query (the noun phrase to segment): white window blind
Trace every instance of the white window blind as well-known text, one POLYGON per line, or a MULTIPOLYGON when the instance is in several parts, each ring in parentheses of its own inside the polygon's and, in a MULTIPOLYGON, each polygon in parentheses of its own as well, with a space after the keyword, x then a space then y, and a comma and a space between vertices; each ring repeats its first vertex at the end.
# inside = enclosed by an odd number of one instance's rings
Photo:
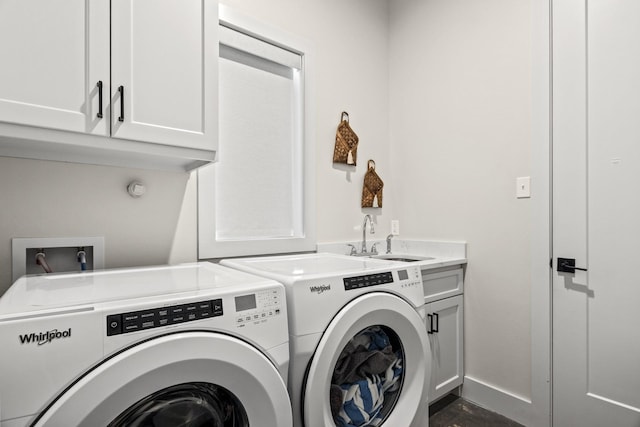
POLYGON ((305 194, 309 177, 305 172, 306 157, 304 123, 304 58, 302 54, 234 27, 220 25, 219 89, 219 162, 199 170, 199 258, 210 258, 261 253, 289 252, 314 249, 315 244, 309 231, 308 198, 312 194, 305 194))

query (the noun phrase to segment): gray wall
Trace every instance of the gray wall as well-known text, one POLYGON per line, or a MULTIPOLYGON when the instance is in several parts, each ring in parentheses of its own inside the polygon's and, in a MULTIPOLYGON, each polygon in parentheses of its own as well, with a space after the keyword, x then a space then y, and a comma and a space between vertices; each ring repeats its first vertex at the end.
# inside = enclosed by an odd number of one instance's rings
POLYGON ((531 5, 529 1, 493 0, 478 2, 463 0, 392 0, 391 4, 390 91, 392 166, 396 177, 397 208, 404 232, 415 238, 464 240, 468 242, 468 266, 465 287, 465 374, 480 382, 528 399, 531 394, 530 269, 530 199, 515 199, 516 176, 530 176, 531 112, 531 5))

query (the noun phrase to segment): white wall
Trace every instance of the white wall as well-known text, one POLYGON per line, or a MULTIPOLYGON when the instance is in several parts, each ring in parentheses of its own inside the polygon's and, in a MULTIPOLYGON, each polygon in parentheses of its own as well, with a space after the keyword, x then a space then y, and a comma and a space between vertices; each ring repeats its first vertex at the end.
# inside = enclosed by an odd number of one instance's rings
POLYGON ((317 234, 319 242, 326 242, 358 239, 364 213, 373 213, 378 223, 376 238, 383 238, 390 232, 389 221, 392 217, 395 195, 389 188, 393 180, 389 155, 388 96, 388 10, 387 0, 334 0, 312 1, 282 0, 222 0, 221 2, 252 17, 308 40, 314 48, 314 63, 315 109, 317 177, 317 234), (349 113, 351 126, 359 137, 358 168, 334 166, 332 160, 336 130, 342 110, 349 113), (376 170, 385 183, 383 209, 364 209, 360 207, 362 184, 367 162, 370 158, 376 160, 376 170))
MULTIPOLYGON (((301 2, 294 0, 229 0, 224 3, 254 18, 308 40, 314 47, 316 69, 314 70, 317 177, 317 233, 319 241, 326 242, 359 239, 363 213, 373 213, 379 223, 376 237, 384 237, 388 232, 395 195, 388 189, 392 182, 391 165, 389 153, 388 94, 388 9, 386 0, 330 0, 301 2), (336 129, 343 109, 349 112, 352 126, 360 138, 357 169, 334 167, 332 160, 336 129), (370 158, 375 159, 378 173, 385 182, 383 209, 360 209, 360 201, 366 162, 370 158)), ((106 267, 184 262, 196 259, 196 196, 195 175, 4 158, 0 158, 0 295, 11 285, 10 238, 15 237, 40 237, 85 235, 106 237, 106 267), (134 178, 144 180, 149 191, 142 199, 133 199, 126 194, 125 185, 134 178)))
MULTIPOLYGON (((11 285, 11 237, 26 237, 105 236, 105 264, 109 267, 168 263, 189 176, 185 173, 163 172, 7 158, 0 157, 0 295, 11 285), (127 194, 126 187, 131 180, 139 180, 147 185, 147 192, 142 198, 134 199, 127 194)), ((172 254, 175 261, 189 260, 189 255, 195 260, 195 249, 189 254, 186 248, 180 254, 172 254)))
POLYGON ((394 191, 397 195, 397 211, 403 234, 416 238, 464 240, 468 242, 468 265, 465 287, 465 368, 467 376, 479 383, 528 400, 531 396, 530 251, 530 199, 515 199, 515 177, 530 175, 531 113, 531 1, 489 0, 478 2, 463 0, 392 0, 391 4, 390 39, 390 93, 392 168, 395 172, 394 191))

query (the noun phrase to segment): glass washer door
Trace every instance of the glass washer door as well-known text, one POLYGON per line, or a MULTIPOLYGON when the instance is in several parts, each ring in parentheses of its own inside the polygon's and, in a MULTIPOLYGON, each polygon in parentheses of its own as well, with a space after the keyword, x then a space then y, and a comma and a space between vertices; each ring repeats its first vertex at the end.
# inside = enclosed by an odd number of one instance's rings
POLYGON ((106 427, 236 427, 249 425, 245 409, 240 401, 228 390, 223 387, 208 383, 188 383, 175 385, 159 391, 137 402, 120 415, 106 427))
MULTIPOLYGON (((134 346, 105 361, 86 373, 52 402, 31 425, 35 427, 75 426, 82 427, 135 425, 142 427, 188 426, 287 427, 292 425, 291 408, 285 384, 277 369, 261 351, 243 341, 230 336, 209 332, 181 332, 173 334, 161 336, 134 346), (235 418, 240 424, 185 423, 159 424, 121 424, 128 420, 144 421, 144 410, 150 408, 165 417, 169 418, 170 410, 163 414, 158 399, 162 396, 173 405, 175 410, 197 409, 215 420, 215 404, 235 402, 235 409, 239 411, 235 418)), ((189 421, 185 414, 182 421, 189 421)))
POLYGON ((332 414, 336 425, 381 425, 393 409, 401 392, 404 379, 404 352, 401 341, 393 330, 381 325, 376 325, 365 328, 350 339, 339 356, 332 377, 332 383, 329 396, 332 414))
POLYGON ((304 385, 303 405, 305 427, 322 427, 335 426, 329 399, 332 379, 338 358, 349 341, 360 332, 370 327, 381 326, 393 332, 397 337, 403 350, 403 380, 399 394, 395 399, 394 406, 386 409, 384 425, 397 426, 421 426, 426 416, 428 383, 430 378, 431 360, 430 348, 424 328, 424 322, 414 307, 401 298, 387 293, 376 292, 363 295, 350 302, 335 316, 325 331, 311 360, 306 381, 304 385))

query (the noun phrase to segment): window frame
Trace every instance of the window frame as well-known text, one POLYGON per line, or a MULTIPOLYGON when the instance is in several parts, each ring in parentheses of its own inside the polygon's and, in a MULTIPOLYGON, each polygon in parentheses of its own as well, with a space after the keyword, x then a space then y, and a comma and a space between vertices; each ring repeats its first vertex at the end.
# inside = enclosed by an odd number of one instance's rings
MULTIPOLYGON (((301 169, 302 185, 302 202, 299 206, 302 210, 302 235, 298 237, 288 237, 228 240, 216 240, 216 231, 215 163, 198 169, 198 259, 206 259, 254 255, 316 251, 315 170, 315 134, 313 122, 313 90, 311 74, 313 53, 309 43, 301 38, 290 34, 254 19, 224 5, 219 5, 219 20, 220 24, 272 44, 300 54, 302 58, 301 85, 302 91, 301 129, 302 139, 302 165, 295 165, 301 169)), ((260 214, 261 207, 256 207, 256 215, 260 214)), ((220 154, 224 157, 224 152, 220 154)))

